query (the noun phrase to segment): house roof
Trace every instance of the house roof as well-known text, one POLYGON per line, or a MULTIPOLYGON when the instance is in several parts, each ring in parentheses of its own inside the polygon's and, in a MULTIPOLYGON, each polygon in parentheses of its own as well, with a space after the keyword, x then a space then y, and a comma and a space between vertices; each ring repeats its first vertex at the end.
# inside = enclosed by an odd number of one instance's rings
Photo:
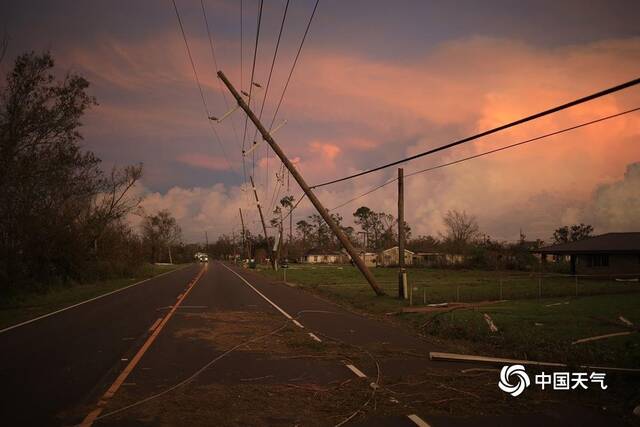
MULTIPOLYGON (((396 246, 386 249, 381 252, 385 253, 394 250, 398 250, 398 246, 396 244, 396 246)), ((414 252, 409 250, 405 248, 405 253, 415 254, 414 253, 414 252)))
POLYGON ((536 253, 560 255, 577 254, 602 253, 623 253, 640 254, 640 232, 618 232, 614 233, 608 233, 577 241, 543 247, 531 251, 536 253))
POLYGON ((313 255, 321 255, 326 256, 330 255, 337 256, 342 255, 342 252, 338 251, 325 250, 319 249, 311 249, 305 254, 306 256, 313 255))

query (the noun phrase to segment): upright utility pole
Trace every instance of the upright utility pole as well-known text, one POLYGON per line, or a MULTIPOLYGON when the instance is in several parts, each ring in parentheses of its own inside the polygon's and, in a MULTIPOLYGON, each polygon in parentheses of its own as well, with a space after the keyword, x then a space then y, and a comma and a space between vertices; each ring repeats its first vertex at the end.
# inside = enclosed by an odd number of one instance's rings
POLYGON ((268 254, 272 266, 275 270, 275 260, 273 256, 273 252, 269 243, 266 225, 260 203, 258 198, 257 191, 255 186, 254 181, 252 176, 250 176, 250 180, 252 187, 257 207, 261 221, 266 243, 268 254))
POLYGON ((232 247, 233 255, 232 253, 234 263, 235 263, 236 255, 236 251, 235 234, 235 230, 232 230, 232 247))
POLYGON ((246 248, 245 237, 245 229, 243 217, 241 208, 239 208, 239 211, 242 229, 242 250, 241 252, 243 260, 245 259, 245 252, 246 248))
POLYGON ((206 230, 205 233, 205 253, 209 254, 208 253, 208 245, 209 247, 208 238, 208 234, 206 230))
POLYGON ((377 295, 385 295, 384 291, 379 287, 374 277, 359 256, 357 252, 347 237, 331 217, 326 209, 311 190, 302 176, 295 168, 279 146, 272 137, 229 81, 222 71, 218 71, 218 75, 230 91, 238 103, 260 132, 263 138, 270 146, 276 154, 285 165, 311 202, 339 240, 377 295))
POLYGON ((293 217, 292 213, 293 209, 293 205, 290 205, 289 210, 289 220, 290 224, 289 231, 289 246, 290 248, 293 240, 292 235, 293 217))
POLYGON ((405 266, 405 249, 404 204, 404 191, 403 168, 398 168, 398 233, 399 269, 399 278, 398 297, 402 299, 408 298, 406 273, 405 266))

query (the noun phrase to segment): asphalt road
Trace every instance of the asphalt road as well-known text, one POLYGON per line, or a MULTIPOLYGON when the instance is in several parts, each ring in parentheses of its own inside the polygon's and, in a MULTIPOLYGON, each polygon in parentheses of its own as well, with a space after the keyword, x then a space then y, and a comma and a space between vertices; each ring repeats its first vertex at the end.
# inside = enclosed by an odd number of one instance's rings
POLYGON ((197 272, 199 267, 194 265, 150 280, 122 291, 57 314, 0 334, 0 352, 2 359, 0 366, 0 411, 3 425, 59 425, 58 414, 81 403, 95 395, 94 388, 108 381, 122 367, 121 359, 134 350, 158 316, 157 308, 173 304, 186 285, 197 272))
MULTIPOLYGON (((334 425, 356 413, 356 425, 420 425, 420 421, 435 425, 562 425, 617 424, 599 413, 578 408, 563 413, 552 406, 534 414, 454 417, 430 412, 435 406, 425 401, 466 399, 460 389, 477 381, 485 388, 495 377, 456 377, 450 381, 449 373, 460 372, 460 365, 429 362, 427 352, 442 350, 399 327, 353 313, 302 290, 270 281, 250 271, 213 261, 205 266, 195 265, 18 328, 0 334, 0 351, 4 358, 0 370, 0 404, 3 425, 74 425, 88 418, 97 425, 334 425), (419 391, 421 403, 410 403, 405 396, 415 395, 419 391), (369 408, 364 419, 356 409, 369 408), (410 387, 419 384, 419 390, 392 387, 410 387), (419 422, 409 420, 408 415, 416 416, 419 422), (190 377, 189 383, 176 387, 190 377)), ((484 399, 499 399, 510 405, 495 387, 488 388, 495 395, 484 399)), ((470 403, 483 411, 483 402, 471 397, 470 403)))

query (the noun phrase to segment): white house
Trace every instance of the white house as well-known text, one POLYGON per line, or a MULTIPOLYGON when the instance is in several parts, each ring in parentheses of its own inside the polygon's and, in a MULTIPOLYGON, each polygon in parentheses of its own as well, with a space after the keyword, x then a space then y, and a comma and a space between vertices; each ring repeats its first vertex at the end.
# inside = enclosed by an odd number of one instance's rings
POLYGON ((340 263, 345 263, 346 261, 345 255, 341 252, 335 251, 311 250, 303 257, 305 262, 314 264, 321 263, 331 264, 340 263))
MULTIPOLYGON (((394 247, 384 250, 378 255, 378 265, 385 266, 393 266, 399 264, 399 250, 398 246, 394 246, 394 247)), ((407 249, 406 248, 404 252, 405 265, 413 265, 414 252, 407 249)))

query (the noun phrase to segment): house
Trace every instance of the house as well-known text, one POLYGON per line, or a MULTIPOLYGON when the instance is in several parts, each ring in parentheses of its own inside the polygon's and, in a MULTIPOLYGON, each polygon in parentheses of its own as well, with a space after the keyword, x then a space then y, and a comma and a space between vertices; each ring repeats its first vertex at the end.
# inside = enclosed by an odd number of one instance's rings
MULTIPOLYGON (((398 246, 394 246, 394 247, 384 250, 378 255, 378 265, 383 266, 395 266, 399 265, 399 250, 398 246)), ((405 248, 404 253, 405 265, 412 265, 415 253, 405 248)))
POLYGON ((345 254, 339 251, 330 251, 318 249, 313 249, 308 251, 303 258, 303 262, 312 263, 314 264, 319 263, 329 263, 333 264, 338 263, 345 263, 349 261, 345 254))
POLYGON ((359 254, 361 258, 367 267, 373 267, 378 266, 378 254, 374 252, 367 252, 363 251, 359 253, 359 254))
MULTIPOLYGON (((368 267, 374 267, 378 265, 378 254, 374 252, 368 252, 363 249, 359 248, 354 248, 358 254, 360 258, 365 264, 368 267)), ((344 248, 342 252, 347 262, 351 262, 351 257, 344 248)))
POLYGON ((413 264, 428 267, 439 267, 462 264, 468 260, 467 256, 459 254, 450 254, 439 252, 419 252, 414 254, 413 259, 413 264))
POLYGON ((569 257, 572 274, 627 274, 640 273, 640 232, 618 232, 608 233, 577 241, 548 246, 533 250, 532 252, 541 254, 543 261, 547 255, 553 255, 561 257, 569 257))

